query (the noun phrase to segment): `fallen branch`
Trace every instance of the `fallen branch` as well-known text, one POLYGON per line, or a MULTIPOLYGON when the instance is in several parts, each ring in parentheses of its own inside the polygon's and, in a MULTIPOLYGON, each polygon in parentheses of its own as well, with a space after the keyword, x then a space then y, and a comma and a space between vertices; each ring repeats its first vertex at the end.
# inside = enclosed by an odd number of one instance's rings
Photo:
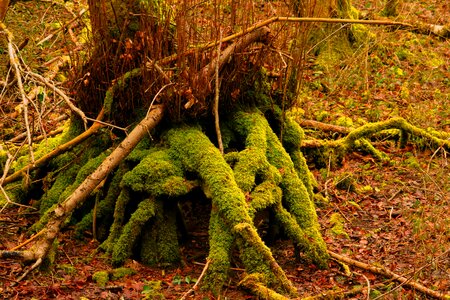
MULTIPOLYGON (((322 292, 316 295, 312 296, 305 297, 292 299, 293 300, 319 300, 340 299, 346 299, 349 297, 347 296, 352 296, 361 293, 368 288, 365 287, 360 285, 358 285, 346 291, 342 290, 334 290, 322 292)), ((371 286, 374 288, 382 287, 385 285, 383 284, 375 284, 371 286)))
POLYGON ((307 127, 311 128, 318 129, 325 132, 335 132, 344 134, 348 134, 351 130, 351 128, 346 127, 337 125, 329 124, 312 120, 301 120, 297 121, 301 127, 307 127))
MULTIPOLYGON (((43 140, 49 137, 51 137, 59 134, 63 132, 64 129, 62 128, 58 128, 49 132, 44 135, 43 134, 39 136, 33 138, 34 143, 35 142, 43 140)), ((25 136, 26 138, 26 132, 24 132, 20 134, 9 140, 9 142, 13 143, 17 143, 21 141, 25 136)), ((67 119, 67 115, 63 115, 66 117, 67 119)))
MULTIPOLYGON (((117 167, 120 163, 134 148, 145 135, 161 121, 164 111, 164 106, 159 105, 153 107, 149 114, 139 123, 119 145, 102 163, 93 173, 86 178, 70 196, 61 203, 59 203, 53 211, 49 213, 49 220, 45 228, 42 229, 43 233, 39 233, 40 237, 30 250, 20 251, 0 251, 0 258, 12 258, 37 262, 33 265, 34 269, 42 260, 46 256, 66 219, 70 216, 74 209, 82 204, 89 195, 95 188, 113 169, 117 167)), ((96 122, 93 126, 101 127, 96 122)), ((19 278, 24 278, 24 275, 19 278)))
MULTIPOLYGON (((176 60, 180 55, 184 56, 195 53, 195 52, 208 49, 216 46, 220 43, 224 43, 241 37, 260 28, 265 27, 273 23, 279 22, 292 23, 320 23, 357 24, 374 25, 395 26, 403 28, 408 28, 412 30, 418 30, 418 32, 422 32, 419 25, 388 20, 370 20, 350 19, 328 18, 308 18, 276 16, 263 21, 234 34, 228 36, 218 41, 206 43, 207 44, 200 45, 181 54, 176 54, 163 58, 157 62, 162 65, 176 60)), ((448 37, 449 31, 448 26, 434 25, 428 25, 426 33, 431 33, 439 36, 448 37)))
POLYGON ((204 276, 205 275, 208 268, 211 260, 208 258, 206 263, 199 277, 193 287, 186 292, 180 299, 180 300, 184 300, 189 294, 197 290, 199 284, 201 280, 204 276))
POLYGON ((10 183, 19 179, 30 171, 44 165, 53 158, 62 153, 72 148, 88 138, 97 132, 103 125, 99 123, 95 122, 88 130, 82 133, 75 138, 64 144, 58 146, 52 151, 33 162, 28 164, 28 165, 17 171, 12 174, 4 179, 0 184, 6 184, 10 183))
POLYGON ((356 267, 378 274, 391 278, 402 283, 403 284, 421 292, 429 296, 439 299, 450 299, 450 294, 446 294, 435 291, 428 288, 414 281, 403 276, 397 274, 383 267, 379 267, 357 261, 347 257, 341 255, 331 251, 328 251, 329 255, 337 260, 356 267))
MULTIPOLYGON (((222 137, 220 128, 219 115, 219 102, 220 90, 219 69, 219 62, 218 59, 216 64, 215 71, 215 91, 214 104, 214 108, 215 126, 219 149, 222 154, 224 154, 224 150, 222 141, 222 137)), ((220 51, 222 44, 220 42, 217 48, 217 57, 220 57, 220 51)), ((222 31, 220 31, 220 40, 222 37, 222 31)))
POLYGON ((26 95, 24 89, 22 80, 21 73, 19 66, 19 60, 16 52, 12 43, 13 36, 11 32, 8 31, 5 25, 1 22, 1 29, 5 34, 7 42, 9 56, 10 60, 10 64, 14 67, 17 83, 20 93, 22 100, 23 111, 25 124, 27 135, 27 139, 29 150, 30 158, 31 162, 34 162, 34 155, 32 146, 32 142, 31 133, 28 116, 28 104, 29 100, 26 95))

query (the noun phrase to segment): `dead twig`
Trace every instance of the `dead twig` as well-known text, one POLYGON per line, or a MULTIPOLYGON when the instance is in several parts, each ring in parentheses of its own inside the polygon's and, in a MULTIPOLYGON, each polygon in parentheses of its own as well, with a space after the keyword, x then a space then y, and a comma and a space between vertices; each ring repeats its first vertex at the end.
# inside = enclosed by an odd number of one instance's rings
POLYGON ((16 246, 9 250, 10 251, 15 251, 30 243, 31 242, 41 235, 44 232, 42 231, 39 232, 20 244, 16 246))
MULTIPOLYGON (((214 105, 214 109, 215 125, 218 143, 219 149, 222 155, 224 153, 224 149, 223 146, 221 133, 220 129, 219 114, 219 98, 220 90, 219 69, 219 60, 217 60, 215 71, 215 90, 214 105)), ((220 41, 217 48, 217 57, 220 57, 220 52, 222 44, 220 41)), ((222 37, 222 31, 220 31, 219 41, 222 37)))
POLYGON ((354 272, 356 274, 363 277, 365 280, 367 284, 367 300, 370 300, 370 296, 371 286, 369 279, 364 274, 360 273, 354 272))
POLYGON ((70 108, 73 111, 79 115, 83 121, 85 128, 86 130, 87 128, 87 119, 84 113, 77 107, 72 103, 70 99, 62 90, 58 88, 49 81, 49 80, 42 76, 36 73, 29 71, 28 74, 29 75, 40 81, 50 88, 63 99, 70 108))
POLYGON ((34 162, 34 155, 32 146, 32 142, 31 133, 28 116, 28 104, 29 100, 25 93, 19 65, 19 60, 16 52, 12 43, 13 37, 12 33, 8 31, 5 25, 1 22, 1 30, 5 33, 7 41, 8 46, 8 50, 10 61, 10 63, 14 68, 18 86, 22 100, 23 112, 27 135, 27 140, 29 149, 30 159, 33 164, 34 162))
POLYGON ((43 261, 43 258, 38 258, 35 263, 20 276, 16 281, 12 283, 13 287, 15 285, 28 275, 28 274, 39 266, 40 266, 43 261))
POLYGON ((201 280, 204 276, 205 275, 208 268, 211 260, 208 258, 204 267, 201 274, 200 275, 197 280, 193 287, 183 294, 183 295, 180 299, 180 300, 184 300, 189 294, 197 290, 199 284, 201 280))

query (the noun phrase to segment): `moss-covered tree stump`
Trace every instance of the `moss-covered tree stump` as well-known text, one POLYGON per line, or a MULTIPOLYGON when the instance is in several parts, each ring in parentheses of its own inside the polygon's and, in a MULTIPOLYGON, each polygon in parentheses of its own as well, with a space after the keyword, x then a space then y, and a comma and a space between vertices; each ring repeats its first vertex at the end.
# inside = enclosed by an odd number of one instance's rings
MULTIPOLYGON (((113 214, 112 223, 102 222, 98 232, 105 232, 104 226, 111 225, 109 234, 101 247, 111 254, 113 264, 120 265, 128 258, 137 256, 144 262, 150 264, 173 263, 179 260, 176 213, 178 197, 189 194, 193 189, 201 187, 205 195, 212 203, 209 228, 210 240, 210 264, 204 286, 218 293, 228 276, 232 254, 237 248, 240 259, 248 274, 258 274, 264 284, 286 294, 295 295, 295 290, 258 234, 252 220, 259 211, 269 210, 300 252, 307 258, 321 267, 325 267, 328 256, 321 236, 312 198, 311 174, 304 163, 295 164, 260 111, 255 109, 249 112, 238 112, 228 122, 231 129, 227 143, 243 145, 242 149, 230 151, 224 157, 199 126, 191 125, 170 129, 162 137, 163 142, 157 145, 142 141, 114 174, 103 197, 98 200, 95 218, 106 221, 106 216, 113 214)), ((78 232, 91 228, 92 212, 79 223, 78 232)), ((299 151, 300 141, 291 144, 291 149, 297 160, 305 162, 299 151)), ((298 137, 302 135, 301 127, 291 122, 291 135, 298 137)))

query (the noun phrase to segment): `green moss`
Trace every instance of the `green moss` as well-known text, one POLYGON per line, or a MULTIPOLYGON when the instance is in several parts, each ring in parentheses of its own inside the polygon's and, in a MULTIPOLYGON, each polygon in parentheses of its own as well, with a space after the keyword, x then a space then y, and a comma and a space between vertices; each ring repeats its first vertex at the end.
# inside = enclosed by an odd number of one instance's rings
POLYGON ((318 186, 317 182, 314 176, 310 171, 307 164, 306 160, 302 152, 297 150, 289 154, 293 163, 298 176, 302 181, 306 188, 311 199, 315 196, 314 195, 313 188, 318 186))
POLYGON ((210 290, 216 295, 220 295, 221 288, 225 283, 228 278, 228 273, 231 261, 231 250, 234 239, 229 228, 217 213, 215 208, 213 206, 213 211, 211 215, 209 226, 210 243, 209 258, 211 262, 204 280, 203 283, 203 288, 210 290))
POLYGON ((140 255, 139 253, 142 262, 149 265, 158 265, 169 266, 179 262, 180 260, 180 256, 177 232, 176 203, 169 201, 156 201, 156 205, 155 210, 156 214, 154 218, 152 218, 151 222, 147 222, 144 228, 142 238, 141 236, 140 255))
POLYGON ((138 207, 132 215, 126 225, 124 226, 119 238, 114 245, 112 253, 112 261, 113 265, 121 265, 125 260, 131 256, 133 248, 137 240, 141 233, 143 227, 148 220, 152 218, 155 214, 155 206, 154 199, 146 199, 139 203, 138 207))
MULTIPOLYGON (((113 216, 115 203, 121 191, 120 183, 124 174, 129 170, 123 163, 114 173, 113 177, 110 183, 105 197, 99 201, 97 206, 95 218, 97 219, 97 238, 102 241, 102 240, 106 239, 107 235, 109 232, 109 227, 112 223, 113 216)), ((81 221, 77 224, 76 229, 76 235, 81 236, 85 230, 92 230, 92 224, 94 216, 93 208, 90 212, 84 215, 81 221)))
MULTIPOLYGON (((28 193, 28 189, 25 182, 21 181, 17 181, 19 182, 14 182, 7 185, 4 188, 8 196, 10 201, 17 203, 22 203, 26 200, 28 193)), ((3 193, 0 193, 0 206, 4 205, 7 203, 7 199, 3 193)))
MULTIPOLYGON (((362 187, 358 189, 357 188, 357 192, 361 194, 368 194, 372 193, 374 189, 373 188, 371 185, 366 185, 362 187)), ((361 209, 360 206, 359 209, 361 209)))
POLYGON ((147 156, 131 171, 125 174, 122 181, 123 186, 128 187, 137 192, 145 192, 153 196, 157 196, 166 195, 172 197, 184 195, 188 193, 193 187, 193 183, 184 179, 181 167, 177 165, 177 162, 171 158, 168 150, 162 150, 158 151, 153 151, 147 156))
POLYGON ((97 271, 99 272, 95 272, 92 276, 92 278, 96 283, 97 285, 101 287, 105 287, 109 280, 109 273, 106 271, 97 271))
POLYGON ((388 156, 388 155, 381 151, 376 149, 367 139, 362 139, 355 141, 354 149, 355 148, 359 148, 364 151, 370 154, 376 159, 382 162, 389 162, 390 160, 388 156))
POLYGON ((142 294, 142 299, 147 300, 161 300, 165 299, 165 298, 162 292, 163 289, 161 281, 145 281, 144 284, 142 294))
POLYGON ((356 45, 366 44, 375 41, 376 36, 367 26, 360 24, 352 24, 351 27, 350 38, 354 41, 356 45))
POLYGON ((78 164, 71 165, 56 176, 56 179, 49 191, 41 198, 40 207, 40 213, 44 216, 32 226, 31 230, 35 231, 41 229, 48 219, 48 213, 53 210, 55 205, 69 197, 73 192, 85 179, 88 176, 100 165, 107 156, 108 152, 102 153, 96 157, 89 159, 89 155, 96 153, 93 151, 87 151, 78 159, 82 162, 88 160, 81 168, 78 164))
POLYGON ((65 169, 58 173, 54 175, 50 172, 45 180, 47 184, 53 181, 53 177, 55 177, 50 189, 43 195, 40 201, 40 212, 42 216, 52 206, 60 201, 61 196, 65 189, 73 183, 80 168, 80 166, 76 164, 69 166, 65 169))
POLYGON ((252 218, 254 218, 256 212, 261 211, 277 203, 281 203, 282 195, 282 191, 277 185, 270 181, 265 181, 258 185, 251 193, 251 200, 249 209, 249 213, 252 218))
MULTIPOLYGON (((320 234, 318 222, 313 200, 310 196, 306 187, 303 182, 299 177, 288 154, 284 150, 274 134, 272 132, 269 141, 269 150, 268 152, 269 162, 279 168, 283 168, 281 187, 283 190, 283 197, 289 211, 295 218, 300 227, 308 234, 311 240, 310 243, 314 244, 317 249, 310 253, 306 253, 312 260, 320 266, 325 266, 327 257, 325 244, 320 234)), ((311 245, 305 245, 307 249, 311 245)))
POLYGON ((261 255, 261 251, 266 252, 271 250, 258 247, 249 247, 248 244, 253 244, 264 245, 263 243, 257 240, 251 240, 252 238, 256 238, 256 236, 245 236, 245 226, 238 226, 235 230, 240 233, 244 237, 242 239, 238 239, 238 243, 240 250, 241 248, 240 258, 244 265, 247 272, 252 273, 257 273, 261 274, 266 286, 276 286, 279 290, 280 285, 276 283, 276 279, 274 277, 270 268, 265 260, 265 256, 261 255))
POLYGON ((264 280, 269 286, 273 286, 276 290, 293 296, 297 296, 297 290, 288 279, 273 257, 270 250, 262 241, 260 237, 250 224, 246 223, 236 224, 232 231, 238 234, 237 244, 240 245, 241 252, 240 257, 245 266, 246 270, 250 273, 258 273, 264 275, 264 280))
POLYGON ((4 148, 3 144, 0 144, 0 170, 4 170, 5 165, 8 158, 8 153, 4 148))
POLYGON ((254 294, 257 295, 258 299, 277 300, 286 300, 291 299, 284 296, 268 288, 263 275, 258 273, 253 273, 246 276, 239 282, 239 286, 241 286, 249 290, 254 294))
POLYGON ((330 116, 329 112, 325 111, 318 111, 320 112, 316 112, 315 115, 316 120, 320 122, 324 121, 330 116))
POLYGON ((94 158, 88 158, 87 162, 81 167, 77 173, 74 181, 69 185, 67 185, 63 192, 60 194, 59 201, 63 200, 69 197, 75 190, 88 176, 92 174, 105 159, 108 155, 110 151, 105 151, 94 158))
POLYGON ((73 265, 69 264, 61 264, 57 266, 59 267, 58 268, 62 270, 65 274, 70 275, 74 275, 77 271, 77 270, 73 265))
POLYGON ((110 229, 110 233, 105 241, 101 244, 100 248, 104 249, 110 254, 113 250, 114 245, 119 238, 121 233, 124 221, 125 215, 125 209, 127 205, 131 199, 130 195, 130 191, 127 189, 121 189, 120 193, 115 204, 114 213, 114 221, 110 229))
POLYGON ((153 151, 157 151, 161 150, 156 147, 151 148, 152 144, 150 138, 146 137, 141 140, 131 152, 125 159, 126 162, 131 162, 129 163, 137 164, 138 163, 153 151))
POLYGON ((345 116, 341 116, 335 121, 336 125, 347 127, 353 127, 353 120, 350 118, 345 116))
POLYGON ((344 223, 345 220, 344 219, 339 213, 334 213, 330 216, 330 220, 329 221, 331 225, 332 223, 332 227, 330 230, 332 234, 339 237, 343 237, 349 239, 349 236, 345 230, 344 223))
POLYGON ((110 273, 110 276, 111 280, 117 280, 129 275, 133 275, 137 273, 137 271, 131 268, 120 267, 120 268, 113 269, 110 273))
POLYGON ((287 151, 288 152, 292 152, 300 149, 300 147, 301 143, 305 136, 305 134, 303 130, 296 121, 291 118, 286 118, 285 122, 284 122, 282 138, 283 138, 283 145, 287 151))
MULTIPOLYGON (((259 148, 264 153, 269 164, 275 169, 277 174, 281 175, 281 182, 279 181, 275 184, 279 184, 283 192, 283 198, 288 207, 289 213, 291 213, 303 232, 296 235, 300 235, 309 234, 309 239, 304 238, 298 239, 298 243, 306 242, 308 244, 301 247, 310 251, 307 255, 314 261, 321 266, 325 266, 325 261, 328 256, 325 245, 318 230, 318 223, 313 201, 312 185, 309 171, 302 155, 297 153, 296 158, 299 163, 296 168, 291 158, 281 144, 278 138, 272 130, 263 115, 256 111, 251 113, 237 112, 234 118, 236 131, 245 136, 247 141, 251 140, 253 143, 246 142, 246 147, 252 146, 251 150, 254 151, 259 148), (303 180, 299 178, 299 174, 304 176, 303 180)), ((300 128, 293 125, 291 127, 291 131, 301 132, 300 128)))
POLYGON ((404 160, 403 164, 411 168, 416 169, 421 169, 420 163, 419 162, 415 156, 411 155, 405 160, 404 160))
MULTIPOLYGON (((47 138, 36 145, 34 151, 33 155, 35 160, 40 158, 56 148, 58 146, 70 140, 74 136, 70 130, 69 122, 65 122, 63 133, 60 134, 54 137, 47 138)), ((17 171, 28 165, 30 161, 30 158, 28 154, 20 157, 15 161, 13 162, 12 167, 13 171, 17 171)))
POLYGON ((234 179, 234 175, 232 171, 217 148, 213 145, 205 135, 195 128, 171 129, 166 136, 173 157, 181 162, 184 169, 189 172, 197 173, 208 188, 211 193, 213 203, 231 226, 243 222, 251 223, 251 220, 245 210, 246 205, 244 195, 238 187, 234 179))

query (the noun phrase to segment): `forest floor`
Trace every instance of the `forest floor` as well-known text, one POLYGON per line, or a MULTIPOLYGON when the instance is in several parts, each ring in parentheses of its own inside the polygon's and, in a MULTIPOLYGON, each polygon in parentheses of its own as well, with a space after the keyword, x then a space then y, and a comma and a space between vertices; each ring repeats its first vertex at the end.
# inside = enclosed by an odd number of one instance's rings
MULTIPOLYGON (((322 192, 330 201, 317 206, 317 210, 323 234, 329 250, 363 262, 385 267, 412 280, 416 280, 431 289, 450 292, 450 157, 445 150, 432 148, 422 141, 413 139, 402 150, 391 141, 379 140, 373 142, 376 147, 389 155, 390 163, 383 163, 362 152, 349 153, 340 167, 310 165, 322 192)), ((349 118, 355 127, 368 122, 380 121, 396 116, 402 116, 416 126, 450 132, 450 41, 402 30, 390 31, 383 27, 370 27, 375 36, 368 49, 359 49, 336 65, 319 69, 312 62, 304 72, 304 93, 301 105, 303 118, 338 125, 348 124, 349 118)), ((112 270, 108 258, 94 251, 98 245, 87 232, 83 240, 74 239, 70 226, 61 233, 55 264, 43 271, 35 271, 19 282, 15 282, 25 266, 13 261, 0 261, 0 299, 135 299, 139 298, 154 299, 149 292, 160 282, 159 290, 166 299, 178 299, 193 286, 203 269, 208 249, 207 221, 193 217, 190 226, 190 238, 182 247, 183 264, 178 268, 151 268, 130 260, 126 265, 137 272, 109 282, 102 288, 91 279, 95 271, 112 270)), ((331 259, 328 270, 318 270, 315 266, 298 263, 292 259, 294 250, 288 240, 276 241, 271 247, 275 257, 299 291, 300 296, 305 297, 340 288, 347 291, 360 287, 358 291, 346 299, 367 299, 369 291, 371 299, 428 299, 422 293, 366 270, 351 267, 353 274, 349 277, 338 262, 331 259)), ((72 17, 59 3, 51 5, 45 1, 18 1, 9 11, 5 22, 14 35, 18 45, 29 37, 30 43, 21 52, 26 63, 34 70, 45 71, 44 63, 57 56, 68 53, 73 42, 68 33, 61 33, 40 47, 33 41, 42 39, 72 17)), ((0 249, 11 249, 27 239, 27 229, 39 216, 17 207, 8 207, 0 213, 0 249)), ((450 19, 450 3, 438 0, 405 1, 400 11, 400 20, 409 22, 420 21, 432 24, 443 24, 450 19)), ((20 98, 11 97, 11 93, 3 92, 0 101, 0 140, 9 140, 23 131, 23 122, 20 118, 20 98)), ((254 299, 236 286, 242 271, 239 265, 234 265, 230 282, 219 299, 254 299)), ((43 123, 46 129, 54 129, 60 124, 55 120, 63 110, 62 104, 45 99, 43 93, 41 101, 49 101, 45 111, 49 112, 43 123)), ((359 1, 353 1, 357 9, 369 15, 378 13, 383 9, 379 1, 359 1)), ((0 46, 0 70, 3 81, 7 72, 7 50, 0 46)), ((218 299, 211 295, 197 291, 186 299, 218 299)), ((198 216, 203 209, 207 216, 208 204, 204 203, 192 209, 198 216)), ((306 129, 307 136, 325 137, 312 129, 306 129)), ((277 2, 270 2, 272 11, 277 2)))

